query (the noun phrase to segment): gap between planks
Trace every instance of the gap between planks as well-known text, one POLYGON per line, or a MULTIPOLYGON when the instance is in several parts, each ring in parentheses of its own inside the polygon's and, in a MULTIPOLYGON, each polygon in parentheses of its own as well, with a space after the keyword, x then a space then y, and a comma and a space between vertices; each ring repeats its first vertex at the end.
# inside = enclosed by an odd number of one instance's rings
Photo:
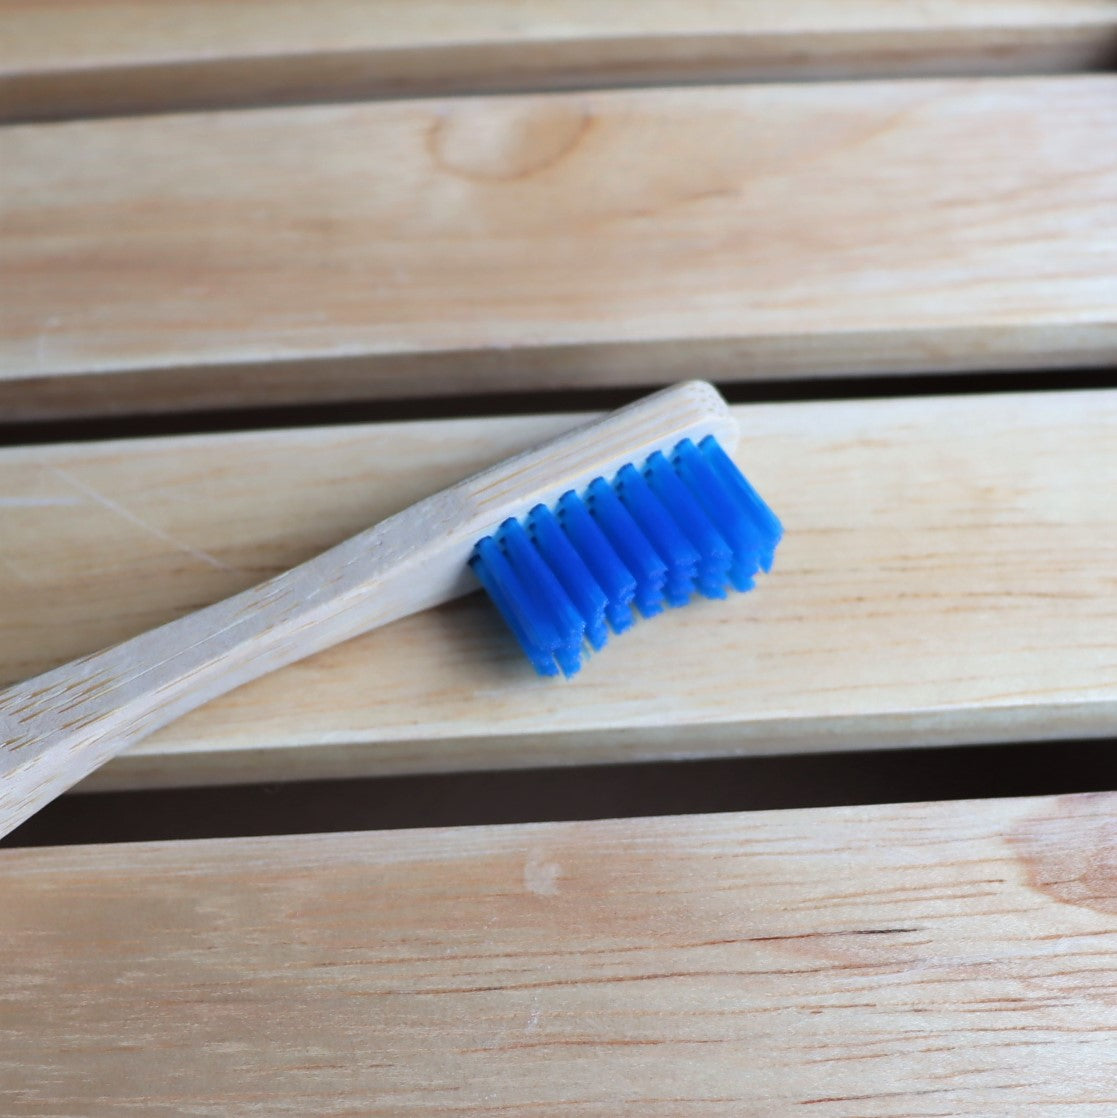
MULTIPOLYGON (((699 602, 636 626, 566 684, 538 680, 485 602, 476 597, 424 614, 331 650, 219 700, 116 759, 83 787, 114 788, 575 764, 756 753, 1107 736, 1117 714, 1117 582, 1112 495, 1117 487, 1117 391, 754 406, 735 409, 742 425, 741 464, 785 521, 787 532, 774 572, 753 592, 722 603, 699 602)), ((573 417, 544 416, 278 431, 3 450, 0 459, 0 677, 10 682, 119 640, 261 580, 474 470, 572 424, 573 417)))
POLYGON ((589 820, 968 799, 1064 795, 1114 790, 1116 739, 1082 741, 1051 740, 1022 744, 924 748, 914 757, 909 749, 777 755, 485 771, 198 787, 152 788, 70 795, 55 800, 0 840, 0 848, 194 839, 589 820))
MULTIPOLYGON (((0 423, 0 448, 58 443, 85 443, 127 439, 427 420, 613 410, 641 396, 644 390, 638 386, 576 390, 414 397, 313 404, 151 414, 124 414, 93 417, 0 423)), ((1051 371, 1014 372, 1010 378, 999 372, 898 375, 720 383, 719 390, 728 402, 735 405, 1002 393, 1060 392, 1112 388, 1115 378, 1105 369, 1062 369, 1051 371)))

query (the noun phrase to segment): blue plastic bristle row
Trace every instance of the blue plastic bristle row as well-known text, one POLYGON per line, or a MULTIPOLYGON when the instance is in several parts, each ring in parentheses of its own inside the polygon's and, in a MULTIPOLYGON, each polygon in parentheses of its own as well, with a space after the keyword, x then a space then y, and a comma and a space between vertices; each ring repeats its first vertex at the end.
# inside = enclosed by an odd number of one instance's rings
POLYGON ((656 495, 642 474, 630 464, 623 467, 617 475, 614 485, 620 500, 644 534, 660 561, 666 564, 666 579, 663 594, 670 606, 686 605, 692 594, 700 560, 699 553, 686 537, 668 510, 656 495))
POLYGON ((585 504, 572 490, 561 497, 557 506, 562 530, 583 559, 599 587, 607 595, 606 618, 613 631, 619 634, 632 626, 633 618, 630 606, 636 592, 636 578, 624 564, 591 516, 585 504))
POLYGON ((667 576, 667 567, 632 516, 620 500, 614 487, 602 478, 597 478, 589 484, 585 504, 622 562, 636 580, 635 604, 638 611, 647 619, 662 611, 663 591, 667 576))
POLYGON ((469 563, 540 675, 572 675, 580 669, 584 647, 603 648, 610 628, 617 634, 633 625, 633 605, 646 618, 661 612, 664 604, 683 606, 696 591, 709 598, 725 598, 728 585, 741 592, 751 588, 758 570, 769 571, 783 530, 779 521, 712 435, 697 444, 683 439, 668 456, 656 451, 641 468, 625 465, 610 482, 597 477, 581 496, 570 490, 559 499, 554 513, 541 504, 530 510, 523 524, 511 518, 477 544, 469 563))
MULTIPOLYGON (((610 603, 606 592, 594 577, 583 558, 567 536, 555 515, 545 505, 538 505, 529 512, 528 523, 530 534, 543 559, 557 578, 585 624, 586 637, 593 648, 599 650, 607 641, 606 611, 610 603)), ((635 581, 629 578, 624 582, 631 587, 623 602, 625 610, 635 590, 635 581)))

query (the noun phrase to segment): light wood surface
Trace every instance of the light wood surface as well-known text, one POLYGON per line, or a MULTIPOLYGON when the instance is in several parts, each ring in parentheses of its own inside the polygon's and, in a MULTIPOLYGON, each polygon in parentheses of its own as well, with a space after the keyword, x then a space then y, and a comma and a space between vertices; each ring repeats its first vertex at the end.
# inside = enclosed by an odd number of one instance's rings
POLYGON ((5 197, 0 297, 0 413, 6 417, 631 383, 645 385, 696 375, 725 380, 883 371, 1049 368, 1111 364, 1117 354, 1117 76, 924 81, 630 91, 389 103, 20 126, 0 130, 5 197))
POLYGON ((724 400, 709 383, 688 382, 654 393, 430 495, 304 563, 222 601, 0 691, 0 837, 111 758, 173 720, 232 689, 360 634, 465 595, 478 586, 467 564, 479 539, 494 534, 508 518, 523 518, 537 505, 554 506, 567 491, 582 492, 596 477, 612 478, 621 467, 672 451, 683 439, 699 443, 710 435, 731 453, 739 432, 724 400))
POLYGON ((916 4, 900 0, 710 0, 680 4, 664 0, 486 0, 465 4, 427 0, 129 0, 0 0, 0 120, 379 96, 420 95, 468 91, 667 82, 1078 70, 1110 64, 1117 55, 1117 8, 1111 0, 945 0, 916 4))
MULTIPOLYGON (((1117 712, 1117 521, 1117 391, 778 405, 734 409, 743 427, 738 461, 783 519, 787 533, 774 570, 753 593, 722 603, 698 602, 645 623, 615 641, 571 682, 539 681, 484 600, 471 598, 393 625, 243 688, 162 731, 95 777, 99 787, 508 767, 724 754, 1110 735, 1117 712)), ((307 558, 428 493, 562 429, 574 419, 554 416, 332 428, 14 449, 0 451, 0 679, 10 681, 40 672, 238 591, 307 558)))
MULTIPOLYGON (((1109 368, 1117 357, 1117 76, 1053 73, 1114 68, 1117 0, 649 0, 484 0, 466 5, 432 0, 0 0, 0 122, 0 145, 0 420, 659 383, 985 370, 1109 368)), ((14 1118, 170 1118, 232 1114, 766 1118, 1110 1118, 1117 1110, 1117 794, 520 826, 0 851, 0 1114, 14 1118)), ((538 680, 486 602, 470 596, 334 648, 218 699, 115 760, 82 787, 117 788, 1112 735, 1117 721, 1117 391, 775 405, 735 409, 745 431, 738 459, 787 525, 776 569, 754 593, 641 622, 569 683, 538 680)), ((167 622, 266 579, 480 468, 571 427, 571 416, 298 429, 0 450, 0 687, 167 622)))
POLYGON ((10 1116, 215 1114, 648 1116, 881 1118, 1013 1115, 1109 1118, 1117 1104, 1117 880, 1113 867, 1115 795, 484 828, 0 851, 0 938, 6 949, 0 1009, 0 1108, 10 1116))

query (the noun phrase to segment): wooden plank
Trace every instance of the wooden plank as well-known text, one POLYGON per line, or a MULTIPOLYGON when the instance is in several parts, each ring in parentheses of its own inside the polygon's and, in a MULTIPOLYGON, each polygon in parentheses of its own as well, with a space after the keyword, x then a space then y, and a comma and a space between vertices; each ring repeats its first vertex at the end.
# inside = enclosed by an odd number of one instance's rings
POLYGON ((27 119, 393 96, 644 83, 1043 72, 1109 67, 1117 57, 1117 7, 1109 0, 943 0, 918 5, 888 0, 706 0, 701 4, 492 0, 464 5, 432 0, 235 0, 149 0, 139 8, 134 0, 51 0, 0 0, 0 119, 27 119))
POLYGON ((682 371, 724 380, 840 373, 1105 365, 1117 358, 1117 146, 1117 76, 640 91, 295 109, 14 127, 0 130, 0 158, 7 178, 0 305, 0 413, 10 418, 90 412, 673 381, 682 371))
MULTIPOLYGON (((538 680, 484 601, 468 599, 391 626, 268 677, 198 711, 110 764, 87 788, 475 769, 750 753, 1110 735, 1117 716, 1117 545, 1112 494, 1117 490, 1117 391, 762 406, 736 409, 744 430, 738 460, 785 520, 786 534, 775 570, 754 592, 726 603, 696 603, 635 627, 568 683, 538 680)), ((26 677, 225 596, 303 559, 424 495, 574 422, 562 416, 317 429, 4 450, 0 454, 0 679, 26 677)))
POLYGON ((487 828, 0 851, 0 936, 7 949, 0 1015, 0 1103, 12 1115, 361 1114, 600 1116, 622 1114, 743 1118, 803 1113, 838 1118, 981 1118, 1004 1113, 1109 1118, 1117 1104, 1117 881, 1113 861, 1114 795, 487 828))

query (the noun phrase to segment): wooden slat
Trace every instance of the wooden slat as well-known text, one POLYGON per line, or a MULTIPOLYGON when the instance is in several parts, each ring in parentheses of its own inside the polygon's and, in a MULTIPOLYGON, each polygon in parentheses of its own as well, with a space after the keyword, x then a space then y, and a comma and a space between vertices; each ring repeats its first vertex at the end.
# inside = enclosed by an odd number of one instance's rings
POLYGON ((1117 878, 1113 861, 1114 794, 1093 796, 468 829, 0 851, 0 940, 5 944, 5 980, 0 999, 0 1105, 12 1115, 235 1114, 641 1116, 753 1118, 800 1113, 834 1118, 985 1118, 1006 1113, 1108 1118, 1117 1106, 1117 878))
POLYGON ((1103 365, 1117 356, 1117 145, 1117 77, 1082 77, 667 90, 382 104, 24 126, 0 130, 6 192, 0 308, 0 413, 8 418, 79 412, 668 381, 696 372, 723 379, 861 372, 1103 365))
MULTIPOLYGON (((475 769, 709 755, 1112 734, 1117 712, 1117 525, 1117 391, 763 406, 737 409, 745 433, 738 459, 786 522, 777 569, 751 594, 723 603, 696 603, 635 627, 569 683, 538 680, 482 599, 469 599, 369 635, 244 688, 170 727, 93 778, 93 787, 475 769)), ((477 468, 545 437, 573 420, 541 417, 334 428, 0 451, 0 678, 10 682, 115 641, 261 580, 477 468)))
POLYGON ((704 0, 702 4, 496 0, 458 4, 432 0, 318 0, 98 0, 0 0, 0 119, 23 119, 366 97, 662 82, 932 75, 1076 70, 1112 64, 1117 56, 1117 7, 1109 0, 941 0, 929 5, 895 0, 704 0))

